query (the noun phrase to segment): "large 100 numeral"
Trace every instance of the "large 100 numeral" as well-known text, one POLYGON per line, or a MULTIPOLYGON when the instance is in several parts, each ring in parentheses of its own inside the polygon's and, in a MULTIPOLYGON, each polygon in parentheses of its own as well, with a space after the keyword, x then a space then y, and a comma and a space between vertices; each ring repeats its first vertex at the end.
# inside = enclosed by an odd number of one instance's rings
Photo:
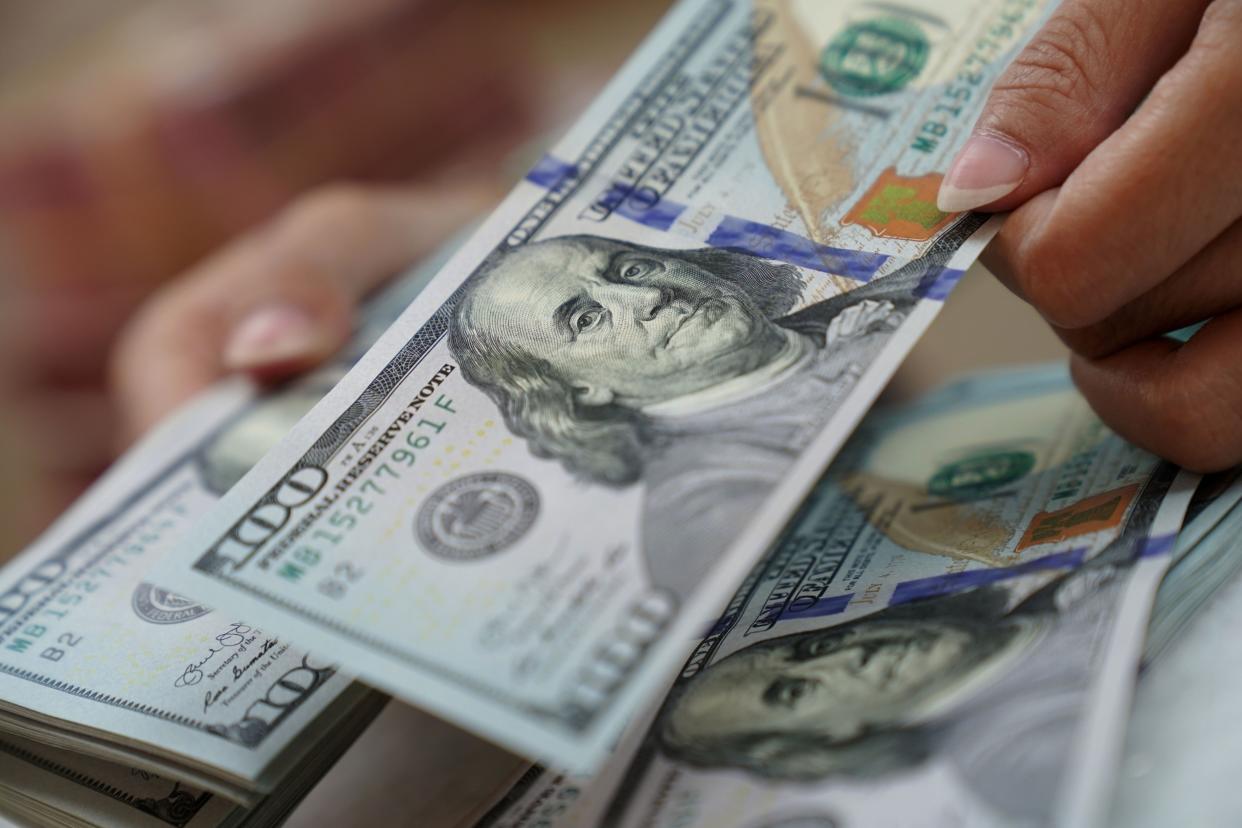
POLYGON ((261 503, 244 516, 233 528, 212 550, 214 555, 238 562, 248 556, 252 550, 263 544, 288 523, 292 510, 304 505, 323 489, 328 479, 328 474, 324 469, 313 466, 296 468, 284 477, 261 503))

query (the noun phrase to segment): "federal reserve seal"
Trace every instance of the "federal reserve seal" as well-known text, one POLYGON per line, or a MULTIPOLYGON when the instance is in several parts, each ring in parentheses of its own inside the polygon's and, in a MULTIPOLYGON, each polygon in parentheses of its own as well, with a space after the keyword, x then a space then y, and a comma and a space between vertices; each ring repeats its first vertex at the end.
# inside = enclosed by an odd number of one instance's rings
POLYGON ((1037 457, 1027 450, 1005 450, 1001 449, 982 452, 942 466, 929 481, 928 490, 930 494, 952 500, 965 500, 976 499, 1025 477, 1036 467, 1037 457))
POLYGON ((821 55, 820 70, 825 80, 839 92, 848 96, 866 97, 887 94, 902 90, 921 73, 928 59, 931 44, 918 26, 904 19, 895 17, 880 17, 849 26, 828 44, 821 55))
POLYGON ((519 476, 502 472, 483 472, 462 476, 436 489, 419 510, 415 523, 415 533, 418 541, 427 552, 437 557, 458 561, 468 561, 486 557, 506 549, 520 539, 530 528, 538 514, 539 498, 536 488, 519 476))
POLYGON ((142 620, 155 624, 174 624, 189 621, 207 614, 212 610, 180 595, 157 587, 149 583, 143 582, 136 587, 132 599, 133 610, 142 620))

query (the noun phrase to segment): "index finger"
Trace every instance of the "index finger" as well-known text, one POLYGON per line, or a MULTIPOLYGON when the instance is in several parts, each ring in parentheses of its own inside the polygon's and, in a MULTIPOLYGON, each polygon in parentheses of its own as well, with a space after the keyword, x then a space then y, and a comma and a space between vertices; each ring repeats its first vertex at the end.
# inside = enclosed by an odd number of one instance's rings
POLYGON ((1236 33, 1242 29, 1242 1, 1218 0, 1210 6, 1191 50, 1161 79, 1132 118, 1090 153, 1059 189, 1041 194, 1014 212, 989 256, 989 264, 1006 283, 1059 327, 1076 328, 1099 322, 1173 273, 1242 215, 1242 156, 1235 148, 1242 131, 1242 62, 1235 49, 1236 33))
POLYGON ((249 366, 260 378, 273 379, 310 368, 334 352, 349 336, 355 307, 360 298, 398 270, 429 252, 449 233, 490 203, 492 190, 463 187, 452 192, 334 190, 306 201, 273 223, 226 248, 148 304, 128 330, 113 358, 113 382, 129 437, 136 436, 207 385, 229 372, 226 353, 230 341, 255 313, 284 313, 300 318, 309 331, 297 352, 285 352, 271 364, 249 366))

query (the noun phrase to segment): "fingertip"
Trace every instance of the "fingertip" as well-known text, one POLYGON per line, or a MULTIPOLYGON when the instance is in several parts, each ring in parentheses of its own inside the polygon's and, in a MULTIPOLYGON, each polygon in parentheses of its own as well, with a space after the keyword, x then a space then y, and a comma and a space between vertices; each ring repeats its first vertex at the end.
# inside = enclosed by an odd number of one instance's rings
POLYGON ((261 379, 277 379, 316 365, 337 350, 345 337, 334 325, 299 306, 290 304, 270 304, 255 309, 244 315, 227 336, 221 356, 223 367, 230 372, 243 372, 261 379))
POLYGON ((1017 190, 1027 175, 1030 164, 1029 154, 1024 148, 1000 135, 987 132, 976 132, 966 142, 954 160, 943 180, 937 198, 938 210, 947 213, 959 213, 988 207, 1017 190))

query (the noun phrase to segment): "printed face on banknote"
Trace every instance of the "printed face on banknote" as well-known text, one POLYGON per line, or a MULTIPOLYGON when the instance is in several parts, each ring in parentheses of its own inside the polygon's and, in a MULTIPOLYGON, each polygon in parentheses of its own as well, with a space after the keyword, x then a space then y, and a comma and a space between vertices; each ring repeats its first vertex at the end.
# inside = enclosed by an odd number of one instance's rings
POLYGON ((905 617, 891 619, 881 615, 841 627, 809 631, 754 644, 723 659, 700 674, 673 703, 661 722, 660 739, 669 751, 699 763, 747 768, 768 776, 811 777, 838 770, 867 750, 868 742, 890 749, 893 741, 887 736, 925 724, 935 710, 942 710, 954 694, 1019 638, 1015 624, 987 625, 963 618, 905 617))
POLYGON ((975 632, 961 625, 882 622, 779 639, 739 652, 705 673, 694 691, 683 698, 674 715, 675 729, 685 737, 715 733, 724 725, 737 734, 756 731, 801 732, 816 730, 832 741, 857 737, 867 726, 917 718, 921 703, 935 695, 972 647, 975 632))
MULTIPOLYGON (((538 455, 556 458, 577 474, 597 482, 629 484, 644 474, 652 446, 665 446, 695 430, 691 415, 724 408, 802 370, 852 380, 844 362, 811 358, 816 351, 835 350, 849 339, 863 339, 876 328, 890 334, 901 316, 892 302, 817 303, 801 309, 802 325, 791 324, 789 313, 803 302, 803 279, 796 267, 722 249, 669 250, 591 236, 567 236, 496 254, 471 277, 455 313, 449 345, 470 382, 486 391, 501 408, 514 431, 526 437, 538 455), (840 322, 856 317, 865 303, 866 319, 847 330, 840 322), (661 428, 672 414, 678 423, 674 428, 661 428)), ((766 431, 761 418, 748 417, 749 427, 733 430, 733 442, 778 442, 741 433, 766 431)), ((789 462, 789 452, 779 452, 781 464, 789 462)))
POLYGON ((794 268, 757 264, 754 257, 715 254, 705 257, 586 236, 551 239, 506 255, 477 275, 457 317, 462 339, 475 354, 478 365, 498 382, 515 369, 544 373, 548 384, 563 383, 579 404, 590 406, 617 404, 638 408, 690 393, 754 370, 771 361, 786 344, 784 333, 764 315, 765 295, 752 297, 747 291, 758 287, 775 294, 795 294, 801 283, 794 268), (768 271, 776 284, 750 284, 743 279, 758 267, 768 271))

